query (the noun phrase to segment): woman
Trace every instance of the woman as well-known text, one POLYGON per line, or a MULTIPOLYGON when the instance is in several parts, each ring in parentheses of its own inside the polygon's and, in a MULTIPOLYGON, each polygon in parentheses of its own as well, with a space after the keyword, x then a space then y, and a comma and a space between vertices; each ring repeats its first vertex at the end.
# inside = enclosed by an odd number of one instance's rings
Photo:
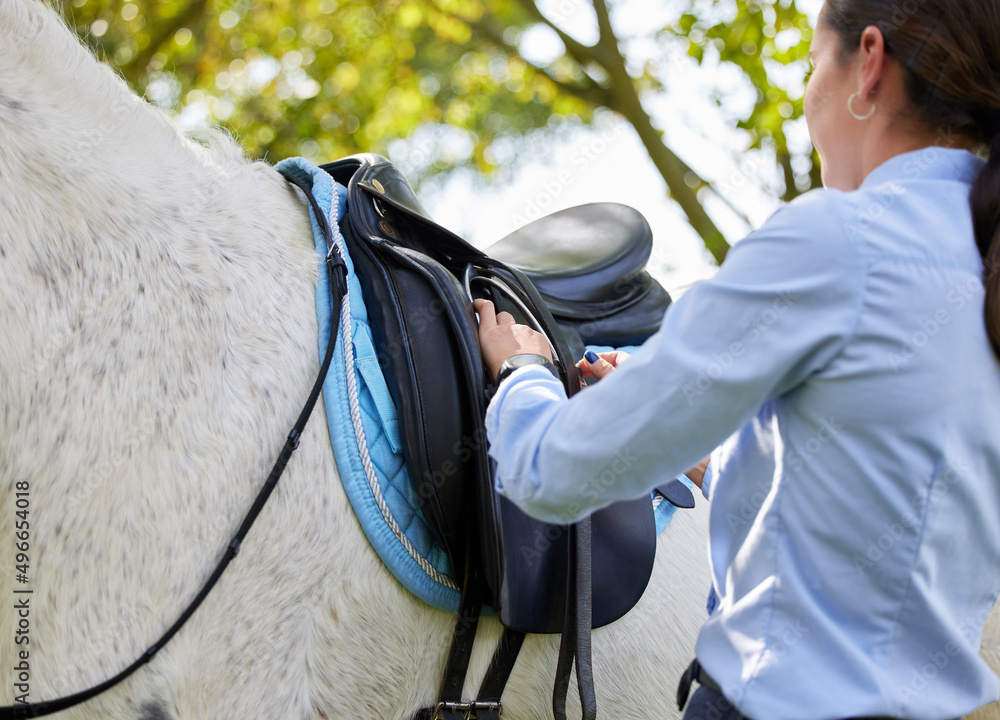
POLYGON ((641 495, 714 449, 702 487, 711 500, 710 556, 717 602, 701 632, 689 676, 700 682, 685 717, 799 720, 885 716, 932 720, 955 717, 998 698, 1000 683, 977 655, 982 626, 1000 591, 1000 246, 1000 12, 997 0, 826 0, 814 38, 805 111, 827 188, 799 197, 735 247, 715 278, 695 286, 667 312, 661 331, 616 372, 617 356, 606 356, 591 367, 602 381, 568 401, 543 364, 549 348, 541 336, 477 301, 484 357, 501 382, 487 419, 500 490, 533 516, 567 523, 611 502, 641 495), (972 153, 988 149, 988 165, 972 153))

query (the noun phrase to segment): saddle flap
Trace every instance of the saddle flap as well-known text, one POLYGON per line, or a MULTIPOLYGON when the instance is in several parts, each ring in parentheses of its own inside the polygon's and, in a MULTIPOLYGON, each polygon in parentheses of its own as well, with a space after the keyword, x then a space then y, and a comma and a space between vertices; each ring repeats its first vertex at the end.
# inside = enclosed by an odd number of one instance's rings
POLYGON ((371 317, 373 334, 381 351, 381 359, 401 423, 404 455, 431 530, 451 559, 453 568, 464 567, 465 525, 459 520, 468 515, 472 489, 490 475, 485 453, 485 387, 471 309, 455 279, 438 262, 397 246, 366 247, 359 243, 354 256, 371 317))
MULTIPOLYGON (((493 521, 499 529, 498 543, 484 546, 484 565, 492 577, 495 608, 504 626, 520 631, 536 633, 560 633, 564 630, 565 605, 552 599, 565 597, 569 549, 568 527, 541 522, 526 515, 504 497, 496 496, 493 521)), ((592 627, 602 627, 622 617, 638 602, 647 586, 655 560, 656 530, 651 501, 648 496, 636 500, 616 503, 591 515, 592 580, 593 606, 592 627)))

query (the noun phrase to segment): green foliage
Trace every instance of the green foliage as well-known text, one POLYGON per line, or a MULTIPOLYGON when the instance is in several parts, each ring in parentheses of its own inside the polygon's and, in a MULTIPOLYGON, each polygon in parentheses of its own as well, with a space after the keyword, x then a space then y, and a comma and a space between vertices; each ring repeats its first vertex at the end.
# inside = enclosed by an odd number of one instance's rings
POLYGON ((706 62, 706 52, 719 61, 737 66, 757 90, 757 99, 751 114, 739 120, 738 126, 751 134, 750 148, 759 149, 765 147, 774 151, 786 180, 785 198, 789 200, 801 191, 820 185, 818 158, 811 150, 806 162, 795 163, 805 171, 794 172, 786 131, 787 125, 803 116, 803 88, 801 80, 805 76, 812 29, 807 17, 798 10, 794 0, 739 0, 735 3, 705 2, 701 0, 688 0, 687 10, 666 32, 683 38, 688 43, 688 54, 701 63, 706 62), (798 68, 797 82, 790 83, 786 80, 789 68, 798 68))
MULTIPOLYGON (((592 45, 581 43, 542 13, 533 0, 63 0, 66 19, 137 91, 191 125, 220 124, 230 129, 250 155, 275 160, 299 154, 321 161, 364 150, 388 154, 395 140, 406 138, 409 157, 404 170, 413 178, 468 165, 487 175, 513 163, 517 139, 534 132, 557 132, 563 123, 588 123, 602 107, 615 111, 633 125, 674 198, 720 262, 729 247, 701 202, 711 185, 672 152, 644 108, 643 100, 662 91, 665 81, 656 58, 628 59, 612 22, 615 9, 605 0, 569 0, 573 11, 596 16, 599 39, 592 45), (545 26, 561 40, 565 50, 545 64, 533 64, 522 56, 520 42, 526 31, 545 26)), ((811 35, 807 21, 792 0, 676 0, 685 4, 676 22, 650 38, 680 37, 695 60, 735 64, 759 93, 751 114, 735 120, 750 133, 752 147, 771 150, 784 173, 787 197, 818 183, 817 164, 790 151, 785 128, 802 114, 801 80, 778 82, 782 67, 802 65, 811 35)))
MULTIPOLYGON (((361 151, 386 152, 391 141, 443 123, 461 134, 460 153, 444 154, 438 169, 469 163, 487 173, 495 168, 490 149, 497 137, 518 136, 569 116, 590 119, 593 108, 576 99, 561 95, 554 84, 518 57, 506 54, 489 44, 475 42, 469 25, 429 3, 397 0, 269 0, 265 2, 244 0, 72 0, 63 7, 70 24, 140 93, 177 115, 228 127, 251 156, 266 156, 273 161, 298 153, 321 160, 361 151)), ((476 14, 476 3, 451 2, 453 11, 476 14)), ((509 20, 527 25, 526 18, 510 12, 509 20)), ((426 157, 438 156, 437 148, 427 147, 426 157)))

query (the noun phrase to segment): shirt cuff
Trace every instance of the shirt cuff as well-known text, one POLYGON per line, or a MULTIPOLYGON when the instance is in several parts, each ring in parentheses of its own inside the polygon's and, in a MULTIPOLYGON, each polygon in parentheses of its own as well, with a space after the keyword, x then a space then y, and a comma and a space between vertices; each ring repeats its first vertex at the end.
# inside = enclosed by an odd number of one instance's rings
POLYGON ((713 464, 710 462, 705 470, 702 481, 701 490, 704 497, 708 500, 711 500, 710 495, 712 483, 714 477, 713 464))
MULTIPOLYGON (((518 387, 527 385, 537 390, 541 389, 545 394, 550 394, 549 401, 566 399, 565 390, 561 381, 545 368, 539 365, 527 365, 510 374, 500 385, 496 393, 489 403, 487 410, 485 422, 488 438, 492 439, 498 436, 504 402, 512 393, 516 393, 518 387)), ((496 490, 516 502, 525 489, 521 487, 521 493, 512 494, 509 487, 505 493, 503 474, 498 467, 494 482, 496 490)), ((494 456, 499 465, 503 465, 500 457, 494 456)), ((532 490, 537 489, 537 483, 532 483, 532 490)), ((494 455, 494 451, 491 447, 490 455, 494 455)), ((516 418, 510 418, 517 425, 516 418)))

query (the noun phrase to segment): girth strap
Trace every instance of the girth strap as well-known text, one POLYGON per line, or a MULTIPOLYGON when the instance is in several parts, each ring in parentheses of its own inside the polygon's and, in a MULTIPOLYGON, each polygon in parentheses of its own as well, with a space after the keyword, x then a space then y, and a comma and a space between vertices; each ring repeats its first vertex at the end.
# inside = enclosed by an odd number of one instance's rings
POLYGON ((502 711, 501 698, 525 638, 525 633, 505 628, 479 690, 477 698, 474 702, 463 702, 462 695, 471 657, 482 605, 483 584, 472 558, 473 553, 466 553, 464 579, 459 611, 437 704, 434 708, 424 708, 417 713, 416 720, 468 720, 474 716, 478 720, 498 720, 502 711))
POLYGON ((465 720, 466 714, 458 709, 462 704, 462 694, 475 640, 482 605, 482 584, 471 560, 471 553, 466 553, 465 581, 463 585, 459 611, 439 696, 440 701, 433 718, 444 720, 465 720))
MULTIPOLYGON (((478 693, 479 702, 499 704, 504 690, 524 641, 526 633, 505 628, 478 693)), ((480 714, 479 720, 493 716, 480 714)))
POLYGON ((591 521, 588 517, 571 526, 569 530, 569 569, 567 580, 565 627, 562 635, 553 696, 553 708, 555 720, 566 720, 566 699, 569 688, 570 673, 575 659, 577 670, 578 689, 581 701, 582 717, 586 720, 594 720, 596 716, 596 695, 593 681, 591 643, 592 611, 591 542, 591 521))

